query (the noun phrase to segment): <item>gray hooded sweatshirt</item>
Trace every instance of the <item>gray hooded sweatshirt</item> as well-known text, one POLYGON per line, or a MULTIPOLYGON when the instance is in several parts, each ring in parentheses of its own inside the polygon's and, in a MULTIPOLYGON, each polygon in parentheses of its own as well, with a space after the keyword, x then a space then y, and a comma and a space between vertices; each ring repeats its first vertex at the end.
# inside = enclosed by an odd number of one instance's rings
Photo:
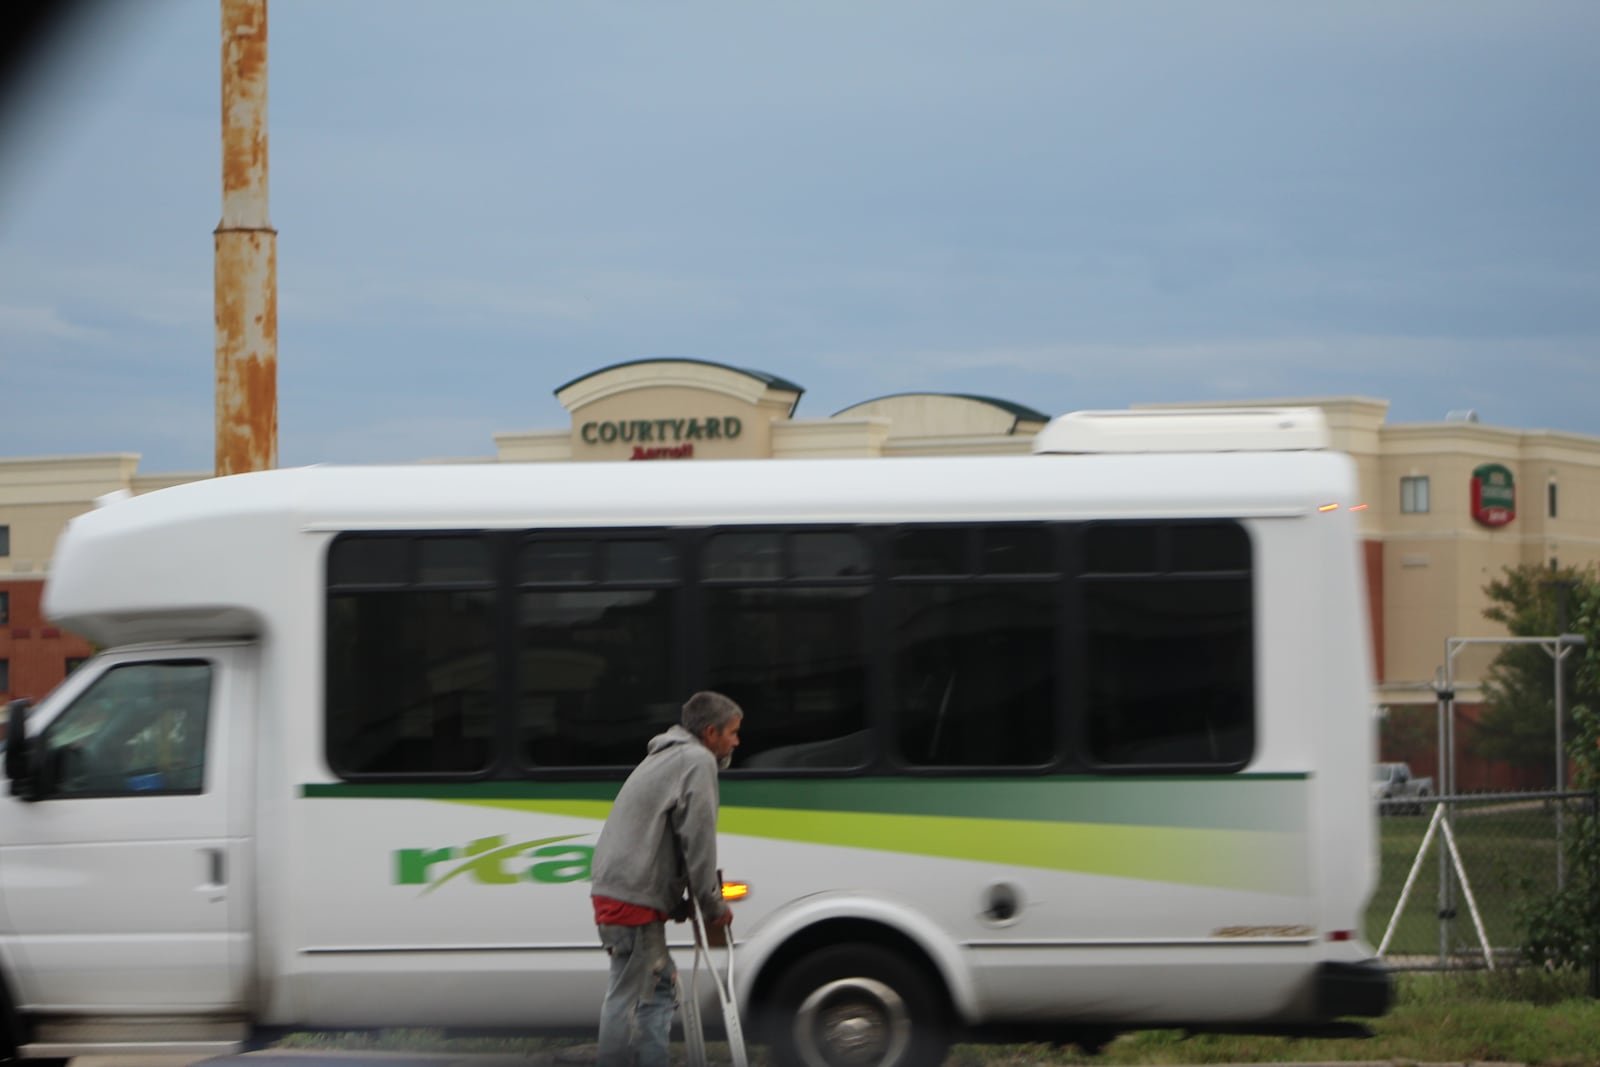
POLYGON ((717 871, 716 834, 718 803, 717 761, 712 751, 679 724, 650 740, 645 758, 632 772, 620 790, 598 840, 592 862, 592 894, 671 913, 685 893, 685 873, 680 851, 687 866, 688 883, 693 886, 707 921, 725 910, 717 871))

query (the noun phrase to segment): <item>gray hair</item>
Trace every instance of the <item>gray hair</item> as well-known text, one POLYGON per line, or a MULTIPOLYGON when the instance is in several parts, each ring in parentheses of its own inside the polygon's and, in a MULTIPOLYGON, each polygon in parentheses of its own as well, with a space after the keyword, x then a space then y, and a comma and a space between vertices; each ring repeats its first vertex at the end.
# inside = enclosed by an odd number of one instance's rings
POLYGON ((722 728, 744 714, 739 705, 725 695, 711 691, 701 691, 692 695, 682 707, 681 726, 697 737, 701 737, 707 727, 722 728))

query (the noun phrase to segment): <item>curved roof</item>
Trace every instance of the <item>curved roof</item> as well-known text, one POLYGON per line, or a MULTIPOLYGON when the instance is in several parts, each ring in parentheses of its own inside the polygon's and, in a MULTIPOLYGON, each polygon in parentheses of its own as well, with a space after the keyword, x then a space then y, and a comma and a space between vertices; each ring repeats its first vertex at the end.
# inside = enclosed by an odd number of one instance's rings
POLYGON ((711 361, 678 357, 655 357, 612 364, 587 373, 558 386, 553 392, 558 395, 572 386, 589 379, 619 369, 657 363, 685 363, 717 368, 743 374, 773 388, 802 394, 805 390, 802 386, 783 378, 760 371, 711 361))
POLYGON ((850 410, 879 401, 921 396, 944 397, 967 400, 992 406, 1006 412, 1020 421, 1033 421, 1048 423, 1053 416, 1007 400, 974 394, 946 393, 923 391, 917 391, 883 395, 850 405, 833 414, 836 416, 850 410))

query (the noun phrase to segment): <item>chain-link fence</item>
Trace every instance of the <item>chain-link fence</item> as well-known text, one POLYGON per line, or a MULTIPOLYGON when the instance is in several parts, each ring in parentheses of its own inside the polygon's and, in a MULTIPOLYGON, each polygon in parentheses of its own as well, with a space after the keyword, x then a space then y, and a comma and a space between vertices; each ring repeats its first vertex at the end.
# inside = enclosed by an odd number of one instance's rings
POLYGON ((1578 830, 1578 817, 1595 812, 1596 795, 1589 792, 1525 792, 1397 799, 1380 803, 1381 870, 1379 884, 1366 916, 1366 936, 1392 968, 1485 967, 1490 958, 1498 965, 1517 961, 1521 947, 1520 909, 1552 893, 1565 876, 1559 843, 1578 830))

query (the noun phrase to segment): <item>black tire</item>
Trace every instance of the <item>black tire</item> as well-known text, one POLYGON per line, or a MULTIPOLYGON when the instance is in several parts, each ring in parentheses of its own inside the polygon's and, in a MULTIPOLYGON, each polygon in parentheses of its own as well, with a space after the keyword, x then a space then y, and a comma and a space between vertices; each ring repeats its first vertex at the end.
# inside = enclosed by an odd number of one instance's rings
POLYGON ((0 973, 0 1061, 14 1061, 21 1046, 28 1041, 28 1026, 16 1010, 9 979, 4 973, 0 973))
POLYGON ((761 1031, 780 1067, 936 1067, 943 1062, 950 1046, 949 1018, 939 989, 923 970, 895 951, 872 943, 828 946, 803 957, 778 978, 761 1031))

